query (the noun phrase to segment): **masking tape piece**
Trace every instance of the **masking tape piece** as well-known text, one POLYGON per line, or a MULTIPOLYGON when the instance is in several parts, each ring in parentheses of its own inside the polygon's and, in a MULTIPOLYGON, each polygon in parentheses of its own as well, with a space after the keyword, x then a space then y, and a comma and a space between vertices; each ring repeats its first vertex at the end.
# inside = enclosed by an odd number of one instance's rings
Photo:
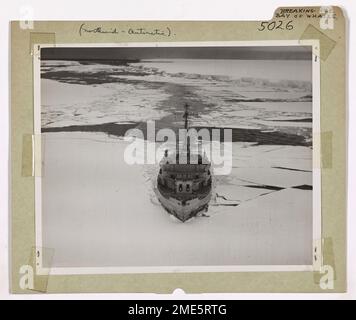
POLYGON ((37 32, 31 32, 30 35, 29 52, 32 56, 34 53, 34 45, 37 44, 55 44, 56 42, 56 37, 55 33, 37 32))
POLYGON ((332 157, 333 151, 332 153, 333 147, 333 135, 332 131, 327 131, 329 132, 322 132, 321 135, 321 164, 322 168, 330 169, 330 167, 331 169, 333 164, 332 157))
POLYGON ((313 134, 313 147, 319 150, 320 150, 320 156, 317 156, 317 155, 313 157, 313 168, 322 169, 331 169, 333 165, 333 132, 331 131, 326 131, 324 132, 316 133, 315 131, 313 134))
POLYGON ((335 281, 336 279, 336 272, 334 254, 332 237, 322 238, 321 241, 322 259, 322 263, 319 270, 315 269, 314 274, 313 272, 314 283, 319 284, 320 284, 323 277, 326 276, 330 277, 329 280, 331 280, 335 281))
POLYGON ((22 176, 25 177, 29 177, 33 176, 33 154, 32 149, 33 151, 32 142, 32 134, 25 134, 24 136, 23 134, 22 149, 22 176))
POLYGON ((314 241, 313 258, 313 270, 316 271, 320 272, 322 265, 323 261, 322 250, 322 239, 319 239, 314 241))
POLYGON ((23 136, 22 153, 22 177, 42 177, 42 170, 43 166, 42 161, 42 151, 43 147, 41 134, 31 135, 33 134, 26 134, 23 136))
POLYGON ((35 134, 37 135, 33 135, 33 162, 33 175, 36 177, 42 177, 43 160, 43 156, 42 149, 43 151, 42 135, 40 134, 35 134))
POLYGON ((34 271, 33 274, 33 278, 29 290, 38 292, 43 293, 47 293, 48 280, 53 259, 54 253, 54 249, 41 247, 32 247, 28 265, 32 267, 34 271))
POLYGON ((314 53, 318 56, 324 61, 326 60, 334 48, 336 44, 336 41, 335 41, 326 35, 315 27, 313 25, 309 24, 299 39, 301 44, 307 44, 307 40, 319 40, 320 48, 319 47, 320 52, 319 52, 313 48, 313 53, 314 53))

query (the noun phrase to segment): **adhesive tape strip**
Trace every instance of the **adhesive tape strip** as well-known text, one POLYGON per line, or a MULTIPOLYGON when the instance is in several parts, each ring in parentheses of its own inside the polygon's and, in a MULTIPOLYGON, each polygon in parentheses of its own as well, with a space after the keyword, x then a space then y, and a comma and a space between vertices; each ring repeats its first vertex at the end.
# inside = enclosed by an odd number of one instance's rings
POLYGON ((333 164, 332 158, 333 150, 333 133, 332 131, 329 131, 325 132, 321 132, 321 160, 321 167, 324 168, 328 169, 332 168, 333 164))
POLYGON ((43 293, 47 293, 48 280, 53 259, 54 255, 54 249, 49 248, 37 247, 32 247, 28 264, 34 270, 31 281, 31 285, 29 286, 29 290, 43 293))
POLYGON ((299 39, 300 44, 309 44, 307 40, 319 40, 319 50, 313 47, 313 53, 320 57, 324 62, 329 56, 332 51, 336 45, 336 41, 332 39, 328 36, 326 35, 315 27, 313 25, 309 24, 299 39))
POLYGON ((34 169, 33 168, 33 153, 32 151, 33 149, 32 134, 25 134, 23 135, 22 146, 22 176, 25 177, 29 177, 33 176, 34 169))
POLYGON ((42 161, 43 163, 42 155, 42 151, 43 147, 41 134, 31 135, 33 134, 23 134, 22 153, 22 177, 42 177, 42 161))
POLYGON ((37 134, 32 136, 33 138, 33 176, 38 177, 42 177, 43 169, 42 171, 43 165, 43 149, 42 136, 41 134, 37 134))
POLYGON ((313 168, 324 169, 331 169, 333 165, 333 132, 331 131, 324 131, 326 132, 314 133, 313 134, 313 145, 316 150, 320 150, 320 156, 314 156, 313 159, 313 168))

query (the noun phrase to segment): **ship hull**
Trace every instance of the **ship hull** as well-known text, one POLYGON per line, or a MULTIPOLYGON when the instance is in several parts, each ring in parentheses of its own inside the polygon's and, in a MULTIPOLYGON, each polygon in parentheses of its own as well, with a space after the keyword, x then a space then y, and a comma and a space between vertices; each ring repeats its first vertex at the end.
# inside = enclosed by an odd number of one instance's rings
POLYGON ((207 211, 209 203, 211 199, 211 192, 208 192, 204 197, 190 199, 189 201, 184 201, 171 197, 164 196, 157 187, 155 191, 158 199, 161 204, 166 211, 170 214, 174 216, 179 220, 183 222, 187 221, 195 216, 200 212, 207 211))

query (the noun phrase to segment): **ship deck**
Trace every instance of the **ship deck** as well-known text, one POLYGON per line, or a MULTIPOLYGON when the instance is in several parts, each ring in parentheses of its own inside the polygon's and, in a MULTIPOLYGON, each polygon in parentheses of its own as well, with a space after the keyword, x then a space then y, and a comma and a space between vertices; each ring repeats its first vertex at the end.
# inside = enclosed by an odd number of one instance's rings
POLYGON ((170 197, 174 198, 178 200, 190 200, 195 198, 202 199, 206 197, 211 191, 212 187, 211 184, 198 190, 191 193, 179 193, 179 194, 173 190, 159 184, 158 183, 157 188, 162 195, 163 196, 168 199, 170 197))

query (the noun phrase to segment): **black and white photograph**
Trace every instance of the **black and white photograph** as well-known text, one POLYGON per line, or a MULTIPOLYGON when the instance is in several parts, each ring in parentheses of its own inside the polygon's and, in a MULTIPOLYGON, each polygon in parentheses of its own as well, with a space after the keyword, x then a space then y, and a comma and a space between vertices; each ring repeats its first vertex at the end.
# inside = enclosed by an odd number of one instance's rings
POLYGON ((303 270, 312 267, 314 242, 320 227, 318 188, 315 167, 313 135, 319 120, 318 78, 314 72, 318 66, 311 46, 289 41, 266 41, 262 43, 167 43, 120 46, 42 46, 37 66, 37 101, 34 127, 41 136, 42 169, 40 177, 36 177, 36 227, 37 247, 52 249, 51 266, 52 274, 91 272, 143 272, 253 270, 303 270))

